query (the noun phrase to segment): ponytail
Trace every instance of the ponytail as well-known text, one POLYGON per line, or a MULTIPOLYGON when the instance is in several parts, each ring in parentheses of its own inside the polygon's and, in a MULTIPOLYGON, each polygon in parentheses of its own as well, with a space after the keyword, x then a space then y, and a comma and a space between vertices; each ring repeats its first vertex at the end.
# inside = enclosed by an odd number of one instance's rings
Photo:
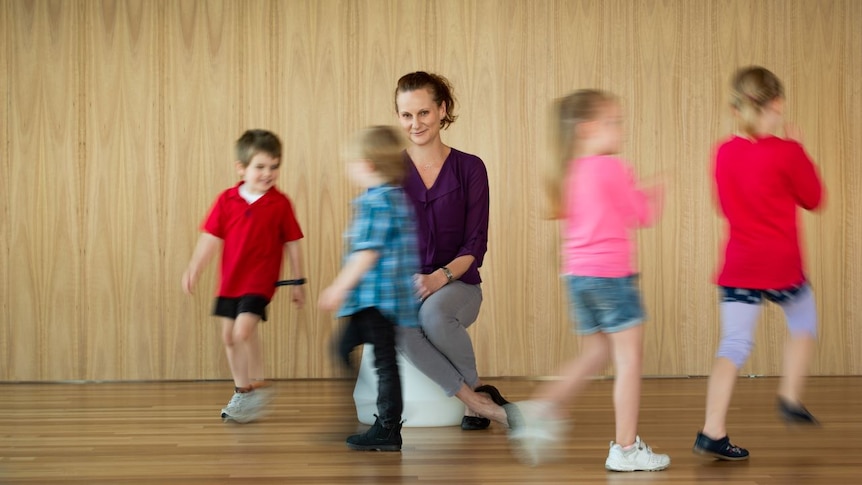
POLYGON ((757 136, 757 124, 767 104, 776 99, 784 96, 784 88, 777 76, 765 68, 757 66, 749 66, 738 70, 733 77, 731 85, 732 90, 730 103, 737 114, 740 130, 747 136, 757 136))

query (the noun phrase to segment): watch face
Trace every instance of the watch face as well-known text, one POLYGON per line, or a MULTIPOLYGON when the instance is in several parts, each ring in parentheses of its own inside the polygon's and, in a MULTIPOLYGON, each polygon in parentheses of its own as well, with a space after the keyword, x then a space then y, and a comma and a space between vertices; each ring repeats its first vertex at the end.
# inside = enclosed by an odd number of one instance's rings
POLYGON ((447 279, 450 283, 453 279, 453 275, 450 270, 446 267, 443 267, 441 268, 447 278, 447 279))

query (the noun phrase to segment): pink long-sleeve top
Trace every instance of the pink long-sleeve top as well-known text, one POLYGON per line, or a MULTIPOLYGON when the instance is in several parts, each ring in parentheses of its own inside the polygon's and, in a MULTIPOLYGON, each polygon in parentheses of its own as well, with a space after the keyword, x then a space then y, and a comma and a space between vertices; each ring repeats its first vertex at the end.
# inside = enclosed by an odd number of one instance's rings
POLYGON ((633 233, 634 229, 651 225, 661 212, 662 194, 660 187, 642 189, 637 186, 632 169, 624 160, 613 156, 591 156, 572 160, 569 164, 564 183, 562 241, 561 257, 563 274, 571 275, 601 277, 624 277, 637 273, 636 244, 633 233))

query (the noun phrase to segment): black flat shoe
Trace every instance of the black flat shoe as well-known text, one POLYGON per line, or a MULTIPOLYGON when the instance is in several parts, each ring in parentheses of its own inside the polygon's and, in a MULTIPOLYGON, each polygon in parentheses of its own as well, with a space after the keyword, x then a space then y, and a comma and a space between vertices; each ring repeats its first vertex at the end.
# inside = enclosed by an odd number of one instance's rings
POLYGON ((798 424, 815 426, 819 426, 819 422, 805 407, 800 404, 794 404, 779 397, 777 400, 777 408, 782 419, 789 425, 798 424))
POLYGON ((708 455, 722 460, 735 461, 747 460, 749 457, 749 452, 745 449, 732 444, 727 436, 717 440, 712 439, 700 432, 699 431, 692 451, 697 454, 708 455))
POLYGON ((474 416, 463 416, 461 424, 461 430, 483 430, 488 428, 491 423, 490 419, 474 416))
POLYGON ((509 403, 500 393, 496 387, 492 385, 483 385, 478 387, 473 391, 477 392, 481 392, 489 394, 494 403, 499 406, 503 406, 509 403))

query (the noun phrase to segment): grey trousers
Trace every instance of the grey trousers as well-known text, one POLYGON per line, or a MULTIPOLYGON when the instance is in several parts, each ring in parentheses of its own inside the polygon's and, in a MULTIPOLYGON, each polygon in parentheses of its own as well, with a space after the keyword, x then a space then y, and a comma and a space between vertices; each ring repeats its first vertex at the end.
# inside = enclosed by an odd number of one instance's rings
POLYGON ((482 293, 480 285, 470 285, 457 280, 440 289, 425 300, 421 306, 419 314, 420 327, 397 327, 397 348, 413 365, 441 387, 448 396, 454 396, 465 382, 471 389, 475 388, 479 381, 472 342, 466 330, 476 320, 482 300, 482 293))

